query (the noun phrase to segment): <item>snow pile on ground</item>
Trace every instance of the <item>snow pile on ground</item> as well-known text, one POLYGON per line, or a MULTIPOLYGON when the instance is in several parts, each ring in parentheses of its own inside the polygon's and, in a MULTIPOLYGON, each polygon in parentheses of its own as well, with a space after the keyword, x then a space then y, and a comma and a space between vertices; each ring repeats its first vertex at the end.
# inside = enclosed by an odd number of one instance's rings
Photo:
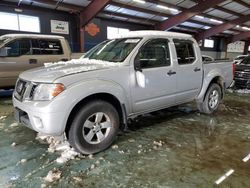
POLYGON ((4 120, 7 116, 0 116, 0 120, 4 120))
POLYGON ((64 65, 75 64, 79 64, 86 65, 93 64, 107 66, 117 66, 119 63, 112 62, 99 60, 84 58, 80 59, 73 59, 69 61, 61 61, 53 63, 52 62, 48 63, 44 63, 44 65, 47 69, 47 67, 51 67, 59 65, 64 65))
POLYGON ((59 156, 56 160, 57 163, 64 163, 72 159, 74 159, 78 156, 81 156, 81 154, 75 151, 74 148, 70 147, 70 145, 67 140, 65 135, 59 136, 50 136, 45 134, 39 133, 38 132, 36 139, 43 143, 45 143, 49 144, 48 152, 53 153, 56 151, 61 152, 60 157, 59 156))
POLYGON ((61 173, 63 173, 59 170, 55 168, 53 170, 49 171, 49 173, 47 175, 44 179, 46 182, 50 182, 51 183, 60 179, 61 177, 61 173))

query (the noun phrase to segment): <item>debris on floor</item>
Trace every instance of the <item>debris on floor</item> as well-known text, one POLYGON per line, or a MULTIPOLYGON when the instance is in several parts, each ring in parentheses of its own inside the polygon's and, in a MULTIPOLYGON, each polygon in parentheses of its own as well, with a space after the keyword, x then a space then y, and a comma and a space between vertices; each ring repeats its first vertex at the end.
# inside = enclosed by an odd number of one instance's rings
POLYGON ((14 142, 10 145, 13 147, 17 146, 16 145, 16 143, 14 142))
POLYGON ((13 123, 9 126, 12 128, 19 126, 18 125, 18 123, 13 123))
POLYGON ((55 168, 53 170, 49 171, 47 175, 44 179, 45 181, 51 183, 56 181, 60 179, 61 177, 61 173, 63 173, 59 170, 55 168))
POLYGON ((113 144, 112 149, 118 149, 119 148, 118 145, 114 145, 113 144))
POLYGON ((59 156, 56 160, 56 162, 61 164, 73 159, 75 159, 75 157, 80 155, 80 153, 76 152, 70 145, 68 142, 66 137, 65 134, 64 134, 60 136, 52 136, 40 133, 38 133, 36 139, 42 142, 42 143, 46 142, 45 143, 49 144, 48 151, 48 152, 53 153, 56 151, 61 152, 60 157, 59 156))
POLYGON ((0 120, 4 120, 7 116, 0 116, 0 120))

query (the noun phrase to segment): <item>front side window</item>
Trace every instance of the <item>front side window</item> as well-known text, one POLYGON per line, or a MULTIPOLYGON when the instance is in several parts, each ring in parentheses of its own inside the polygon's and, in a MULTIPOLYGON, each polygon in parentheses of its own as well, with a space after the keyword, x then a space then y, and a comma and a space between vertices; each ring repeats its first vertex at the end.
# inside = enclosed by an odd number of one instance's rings
POLYGON ((138 55, 137 56, 139 59, 141 67, 142 68, 151 68, 165 66, 170 66, 171 62, 170 60, 170 56, 168 44, 168 40, 164 39, 154 39, 145 44, 141 49, 138 55))
POLYGON ((100 60, 112 62, 121 62, 125 60, 126 58, 132 51, 139 42, 142 39, 138 38, 125 38, 121 39, 118 39, 108 40, 98 45, 89 51, 84 57, 85 58, 100 60))
POLYGON ((193 46, 193 42, 192 41, 184 40, 175 39, 173 40, 175 45, 176 51, 178 62, 179 65, 192 64, 195 60, 195 54, 193 46))
POLYGON ((15 57, 25 55, 29 55, 31 54, 30 45, 30 40, 26 39, 21 39, 19 40, 15 40, 7 44, 5 47, 7 50, 7 56, 10 57, 15 57))

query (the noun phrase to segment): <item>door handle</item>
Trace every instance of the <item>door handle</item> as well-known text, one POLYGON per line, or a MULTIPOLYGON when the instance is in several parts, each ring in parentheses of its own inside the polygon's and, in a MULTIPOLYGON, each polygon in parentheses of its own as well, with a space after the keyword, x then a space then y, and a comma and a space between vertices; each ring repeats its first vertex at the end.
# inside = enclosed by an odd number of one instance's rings
POLYGON ((169 76, 176 74, 176 72, 171 70, 167 73, 168 75, 169 76))
POLYGON ((37 64, 37 59, 29 59, 29 64, 37 64))
POLYGON ((194 73, 195 72, 201 71, 201 69, 197 67, 194 69, 194 73))

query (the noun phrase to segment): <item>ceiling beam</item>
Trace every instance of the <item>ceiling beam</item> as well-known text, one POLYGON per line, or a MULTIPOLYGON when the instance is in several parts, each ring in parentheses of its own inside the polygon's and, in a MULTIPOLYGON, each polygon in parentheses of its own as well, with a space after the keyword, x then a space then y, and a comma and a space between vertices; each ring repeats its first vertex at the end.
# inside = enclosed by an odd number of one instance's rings
POLYGON ((181 23, 186 21, 196 15, 199 14, 208 9, 215 6, 220 3, 224 1, 225 0, 206 0, 192 7, 187 10, 185 10, 182 12, 174 16, 158 25, 157 28, 161 30, 167 30, 175 26, 180 24, 181 23))
POLYGON ((80 12, 80 19, 81 27, 83 27, 92 19, 101 11, 104 10, 102 9, 112 1, 110 0, 95 0, 91 2, 84 10, 80 12))
MULTIPOLYGON (((61 3, 58 4, 58 6, 57 5, 57 1, 45 0, 32 0, 32 2, 37 3, 45 4, 55 6, 55 8, 57 7, 62 7, 68 9, 69 9, 73 12, 79 12, 85 8, 82 6, 78 6, 66 3, 61 2, 61 3)), ((23 1, 28 2, 29 2, 31 1, 25 0, 23 1)))
POLYGON ((215 26, 207 30, 196 35, 195 37, 197 41, 202 40, 208 37, 215 35, 224 31, 232 28, 236 26, 237 25, 239 25, 250 20, 250 14, 248 15, 242 16, 234 20, 229 21, 225 23, 215 26))
POLYGON ((235 35, 231 37, 231 40, 229 40, 229 43, 231 43, 242 40, 250 38, 250 31, 246 31, 248 32, 242 32, 239 34, 235 35))
POLYGON ((159 22, 151 20, 147 20, 144 18, 136 17, 138 16, 127 15, 120 13, 114 12, 116 13, 107 11, 103 11, 100 13, 102 13, 109 16, 119 17, 129 19, 136 20, 146 24, 147 23, 152 26, 156 24, 157 23, 159 22))

